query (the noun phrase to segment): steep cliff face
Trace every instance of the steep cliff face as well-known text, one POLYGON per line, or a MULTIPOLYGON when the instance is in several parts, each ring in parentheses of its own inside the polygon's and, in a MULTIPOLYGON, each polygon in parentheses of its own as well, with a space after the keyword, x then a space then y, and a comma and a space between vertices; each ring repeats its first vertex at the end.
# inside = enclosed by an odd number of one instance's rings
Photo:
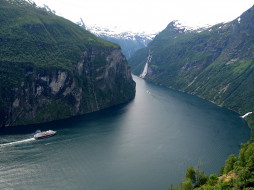
POLYGON ((2 49, 0 61, 0 127, 9 126, 32 124, 61 119, 96 111, 115 105, 126 102, 134 98, 135 94, 135 83, 132 78, 126 59, 122 54, 119 46, 102 40, 87 32, 70 22, 47 12, 23 1, 1 1, 0 5, 2 16, 7 19, 15 17, 21 13, 25 13, 30 17, 16 23, 12 20, 8 23, 1 19, 0 45, 2 49), (8 36, 5 31, 9 31, 8 36))

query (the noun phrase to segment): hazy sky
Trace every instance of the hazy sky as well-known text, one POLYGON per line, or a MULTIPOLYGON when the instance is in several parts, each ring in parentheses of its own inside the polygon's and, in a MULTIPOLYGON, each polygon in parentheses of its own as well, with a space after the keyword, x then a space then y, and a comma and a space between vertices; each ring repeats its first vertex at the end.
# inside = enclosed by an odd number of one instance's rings
POLYGON ((60 15, 75 22, 79 21, 79 18, 82 17, 85 23, 89 25, 110 26, 110 27, 117 26, 126 30, 151 32, 152 31, 160 31, 164 29, 171 20, 179 20, 191 26, 200 25, 202 26, 207 25, 211 25, 220 22, 225 22, 230 21, 236 18, 249 8, 254 5, 254 0, 124 0, 126 1, 120 0, 34 0, 37 5, 45 4, 56 11, 58 15, 60 15))

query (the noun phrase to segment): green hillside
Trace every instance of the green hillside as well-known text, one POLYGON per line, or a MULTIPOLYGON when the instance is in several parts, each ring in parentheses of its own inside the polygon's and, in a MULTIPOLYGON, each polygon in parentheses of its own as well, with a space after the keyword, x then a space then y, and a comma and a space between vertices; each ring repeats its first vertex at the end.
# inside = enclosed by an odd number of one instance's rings
MULTIPOLYGON (((149 45, 146 49, 139 50, 136 54, 129 59, 129 63, 132 68, 132 72, 137 75, 141 74, 143 70, 149 54, 152 56, 145 79, 152 82, 192 94, 193 94, 235 111, 243 115, 254 110, 254 26, 253 22, 254 18, 254 7, 252 7, 238 18, 229 23, 219 24, 202 31, 186 31, 177 27, 172 21, 149 45)), ((247 118, 249 125, 252 129, 251 141, 254 137, 253 126, 254 116, 250 114, 247 118)))
POLYGON ((37 8, 25 1, 19 0, 11 0, 9 1, 1 0, 0 9, 0 18, 1 28, 0 33, 1 39, 1 60, 11 62, 32 62, 39 67, 50 67, 71 69, 72 65, 71 60, 79 61, 79 59, 84 49, 90 47, 117 48, 117 45, 96 37, 90 33, 73 24, 72 22, 48 12, 41 8, 37 8))
MULTIPOLYGON (((149 45, 146 49, 139 50, 128 60, 134 74, 140 75, 143 71, 149 57, 152 57, 148 64, 148 69, 144 79, 152 82, 192 94, 208 100, 214 103, 235 111, 243 115, 248 112, 254 111, 254 21, 254 7, 252 7, 236 19, 231 22, 223 24, 219 24, 205 30, 199 31, 187 31, 183 28, 178 28, 175 22, 171 22, 149 45)), ((183 190, 200 189, 208 190, 227 189, 253 189, 254 183, 254 151, 253 147, 254 135, 254 115, 250 114, 246 119, 251 129, 251 135, 250 142, 242 146, 238 157, 232 155, 226 160, 225 165, 220 171, 220 175, 212 174, 208 177, 200 168, 193 168, 192 166, 187 169, 185 178, 176 188, 170 187, 169 189, 183 190)))
POLYGON ((37 123, 60 119, 86 113, 128 101, 135 96, 135 85, 133 81, 125 58, 121 53, 120 47, 113 43, 103 40, 84 30, 75 24, 67 20, 23 0, 0 0, 0 7, 0 105, 0 127, 4 126, 37 123), (109 69, 113 74, 108 76, 109 69), (118 66, 111 69, 112 64, 118 66), (54 108, 57 112, 51 113, 54 108), (112 97, 107 97, 109 93, 112 97), (99 84, 100 80, 104 81, 99 84))

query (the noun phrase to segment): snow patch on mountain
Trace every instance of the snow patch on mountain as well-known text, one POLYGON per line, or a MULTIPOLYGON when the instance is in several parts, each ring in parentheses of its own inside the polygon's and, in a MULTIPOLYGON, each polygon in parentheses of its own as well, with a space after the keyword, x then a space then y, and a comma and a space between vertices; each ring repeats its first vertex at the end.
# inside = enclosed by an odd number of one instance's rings
POLYGON ((199 33, 211 27, 211 25, 207 25, 200 27, 202 26, 197 23, 194 25, 190 25, 188 22, 176 20, 174 20, 170 23, 173 23, 173 25, 176 29, 180 31, 180 33, 186 33, 195 32, 199 33))
POLYGON ((241 21, 241 20, 240 16, 238 19, 237 18, 239 25, 241 21))
POLYGON ((96 35, 101 37, 102 36, 112 37, 118 39, 124 39, 137 40, 137 36, 138 37, 144 38, 148 40, 152 40, 157 34, 158 32, 149 33, 145 32, 137 32, 127 31, 121 28, 122 27, 112 26, 108 26, 104 27, 94 24, 96 25, 86 25, 81 17, 80 20, 77 22, 75 23, 87 30, 96 35))
POLYGON ((119 44, 121 46, 123 54, 128 58, 130 58, 133 53, 139 49, 144 48, 150 43, 157 34, 156 32, 152 33, 141 32, 137 32, 127 31, 121 28, 116 26, 112 26, 104 27, 96 25, 86 25, 81 17, 80 19, 76 24, 89 31, 97 36, 109 41, 119 44))
POLYGON ((80 22, 79 20, 76 24, 87 30, 86 26, 82 18, 80 18, 80 22))
MULTIPOLYGON (((113 27, 103 27, 96 25, 92 25, 94 26, 86 26, 85 29, 86 29, 92 33, 98 36, 103 36, 112 37, 118 39, 124 39, 135 40, 139 40, 136 38, 143 38, 145 42, 146 40, 150 41, 155 37, 157 33, 136 32, 128 31, 124 31, 120 29, 121 28, 115 26, 113 27)), ((79 21, 78 24, 80 23, 79 21)))

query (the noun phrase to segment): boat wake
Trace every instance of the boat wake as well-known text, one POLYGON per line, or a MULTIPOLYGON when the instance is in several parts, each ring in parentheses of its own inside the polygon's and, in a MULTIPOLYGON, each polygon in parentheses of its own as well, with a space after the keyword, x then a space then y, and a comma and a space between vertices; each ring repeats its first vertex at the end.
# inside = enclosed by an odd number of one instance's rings
POLYGON ((26 139, 18 141, 8 143, 0 144, 0 148, 3 147, 14 145, 28 142, 33 141, 36 139, 34 138, 28 138, 30 139, 26 139))

